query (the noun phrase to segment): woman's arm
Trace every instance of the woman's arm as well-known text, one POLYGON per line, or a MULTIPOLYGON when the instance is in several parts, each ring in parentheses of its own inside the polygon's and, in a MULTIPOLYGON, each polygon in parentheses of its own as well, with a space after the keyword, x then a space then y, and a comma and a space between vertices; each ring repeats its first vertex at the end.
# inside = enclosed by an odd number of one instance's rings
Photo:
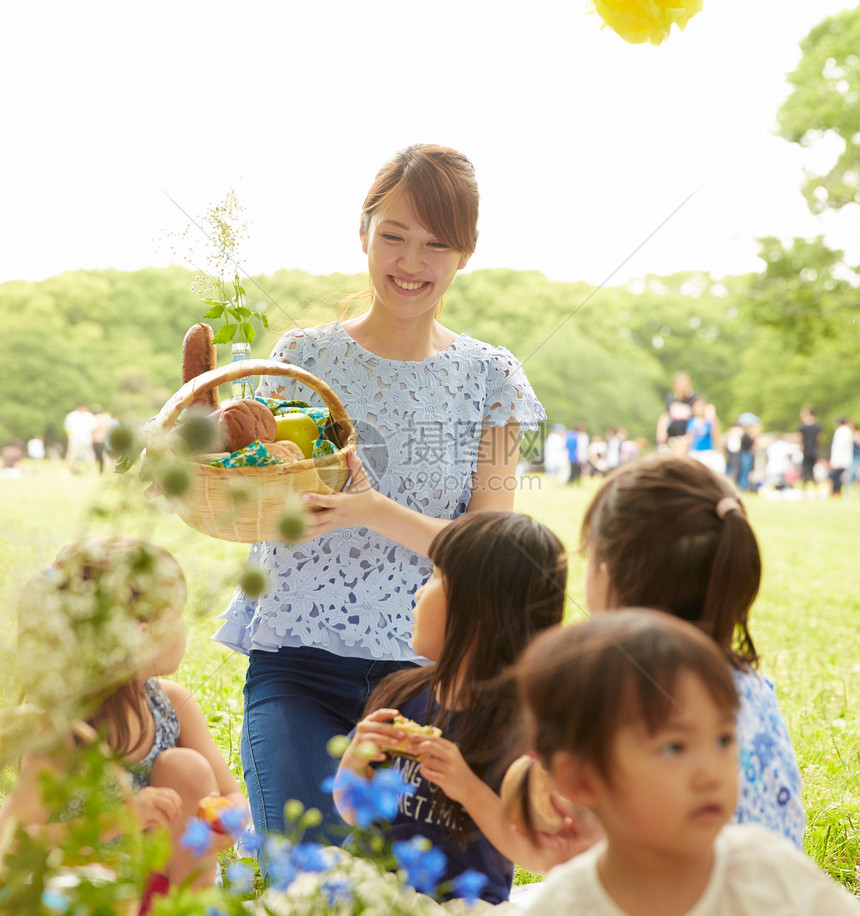
MULTIPOLYGON (((415 552, 426 556, 431 542, 437 533, 450 524, 450 520, 433 518, 410 509, 381 494, 373 488, 357 456, 349 454, 349 467, 353 481, 348 490, 338 494, 305 494, 306 504, 319 510, 310 514, 307 534, 303 540, 312 540, 329 531, 346 526, 365 526, 415 552)), ((520 431, 517 422, 503 426, 486 426, 482 428, 476 470, 473 475, 471 499, 467 511, 492 509, 509 511, 513 508, 516 483, 515 471, 519 454, 520 431)))

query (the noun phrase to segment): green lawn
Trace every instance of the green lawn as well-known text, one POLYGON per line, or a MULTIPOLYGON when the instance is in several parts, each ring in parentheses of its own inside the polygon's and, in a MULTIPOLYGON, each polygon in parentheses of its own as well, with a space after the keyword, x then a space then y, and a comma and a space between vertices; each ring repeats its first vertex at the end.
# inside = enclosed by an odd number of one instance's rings
MULTIPOLYGON (((856 893, 860 893, 860 730, 856 711, 860 706, 860 491, 853 500, 771 501, 750 497, 745 500, 764 555, 764 582, 752 616, 752 633, 763 660, 761 669, 775 680, 782 708, 794 739, 804 779, 808 819, 807 852, 856 893)), ((0 695, 11 698, 17 595, 27 577, 49 562, 62 544, 86 531, 117 532, 150 538, 174 552, 184 567, 190 584, 188 651, 177 678, 194 690, 210 721, 218 743, 239 773, 238 739, 245 660, 209 640, 248 552, 244 545, 212 540, 188 529, 176 517, 163 512, 160 503, 145 505, 138 485, 111 476, 100 486, 94 477, 66 477, 58 465, 25 465, 26 475, 20 479, 0 478, 0 600, 0 695)), ((576 553, 579 523, 595 485, 587 480, 581 488, 559 486, 539 476, 521 482, 516 508, 530 513, 557 531, 572 553, 568 616, 573 620, 583 613, 583 561, 576 553)))

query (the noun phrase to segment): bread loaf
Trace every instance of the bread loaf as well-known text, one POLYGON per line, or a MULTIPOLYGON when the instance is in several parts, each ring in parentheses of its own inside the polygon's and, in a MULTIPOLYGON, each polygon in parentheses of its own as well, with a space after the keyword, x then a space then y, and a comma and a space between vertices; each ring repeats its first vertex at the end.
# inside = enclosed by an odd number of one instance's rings
POLYGON ((256 439, 266 443, 274 442, 277 430, 275 419, 270 409, 260 402, 252 399, 240 399, 229 403, 211 416, 215 423, 218 441, 222 448, 231 452, 246 447, 256 439))
MULTIPOLYGON (((182 380, 183 384, 216 367, 217 361, 216 347, 213 343, 214 332, 210 326, 204 323, 199 323, 192 326, 185 335, 182 348, 182 380)), ((189 407, 201 406, 210 410, 218 408, 220 404, 217 385, 207 390, 196 393, 189 407)))

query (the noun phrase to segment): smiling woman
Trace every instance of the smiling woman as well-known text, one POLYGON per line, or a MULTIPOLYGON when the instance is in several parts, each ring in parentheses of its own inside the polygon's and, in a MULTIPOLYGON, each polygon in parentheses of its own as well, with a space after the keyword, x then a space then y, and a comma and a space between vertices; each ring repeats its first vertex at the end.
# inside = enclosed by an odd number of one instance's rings
MULTIPOLYGON (((279 541, 253 545, 250 559, 269 573, 269 586, 256 598, 236 592, 216 639, 249 655, 241 756, 258 833, 283 829, 283 804, 292 797, 323 810, 323 830, 339 823, 330 795, 321 792, 320 783, 335 767, 325 750, 329 738, 352 730, 374 685, 386 673, 425 662, 410 646, 411 615, 415 593, 432 571, 427 555, 432 538, 458 516, 480 509, 512 509, 521 430, 534 428, 545 415, 519 365, 510 352, 453 332, 437 321, 442 297, 474 251, 477 238, 478 194, 472 162, 453 149, 423 145, 403 150, 379 172, 361 209, 360 236, 372 283, 369 309, 361 315, 320 327, 287 330, 271 356, 304 367, 333 385, 355 423, 361 456, 351 458, 351 486, 343 493, 305 497, 314 511, 304 541, 290 546, 279 541)), ((259 394, 314 401, 316 393, 278 377, 267 377, 259 394)))

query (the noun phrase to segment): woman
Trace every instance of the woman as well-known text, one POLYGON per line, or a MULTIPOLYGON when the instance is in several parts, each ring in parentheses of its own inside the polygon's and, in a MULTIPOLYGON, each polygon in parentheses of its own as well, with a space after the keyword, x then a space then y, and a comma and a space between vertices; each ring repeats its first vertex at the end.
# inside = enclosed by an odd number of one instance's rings
MULTIPOLYGON (((461 153, 426 144, 403 150, 378 173, 363 206, 359 235, 372 282, 370 309, 356 317, 313 328, 287 330, 271 356, 303 367, 335 387, 357 428, 360 458, 350 458, 351 484, 342 494, 306 496, 313 513, 303 542, 254 544, 250 558, 270 574, 268 589, 253 600, 237 591, 215 639, 249 655, 241 756, 256 828, 259 833, 283 830, 283 804, 292 797, 322 810, 324 828, 341 823, 320 783, 337 766, 325 750, 331 736, 348 733, 357 723, 367 698, 380 677, 423 661, 410 647, 412 596, 433 570, 426 556, 433 537, 464 511, 512 508, 521 429, 535 428, 545 415, 518 363, 508 351, 453 332, 437 321, 443 295, 474 252, 477 236, 478 192, 472 164, 461 153)), ((281 377, 267 377, 262 381, 260 395, 314 400, 314 392, 281 377)))

